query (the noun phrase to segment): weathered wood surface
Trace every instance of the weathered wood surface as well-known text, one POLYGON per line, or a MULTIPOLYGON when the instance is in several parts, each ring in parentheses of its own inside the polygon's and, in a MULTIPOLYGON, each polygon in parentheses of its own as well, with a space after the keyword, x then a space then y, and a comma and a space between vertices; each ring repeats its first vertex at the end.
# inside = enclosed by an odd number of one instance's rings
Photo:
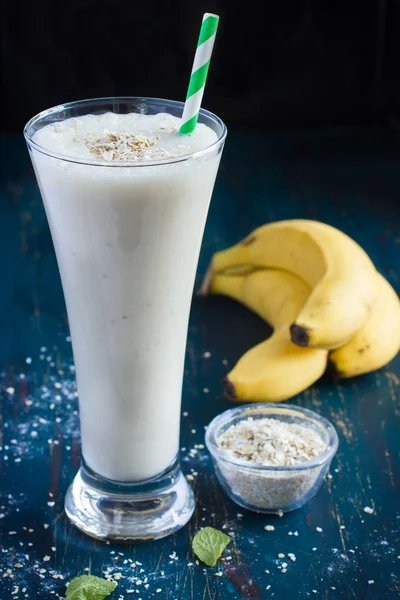
MULTIPOLYGON (((341 443, 328 480, 316 497, 303 508, 283 517, 254 515, 235 506, 220 489, 205 449, 187 461, 189 451, 194 445, 203 443, 205 425, 218 413, 231 405, 221 397, 220 379, 243 351, 268 335, 268 328, 243 308, 224 298, 194 299, 189 331, 183 400, 182 446, 183 468, 187 474, 193 470, 198 509, 189 526, 175 536, 153 544, 116 547, 94 541, 73 529, 63 513, 63 495, 79 464, 78 416, 67 322, 58 271, 40 197, 21 137, 2 138, 0 225, 2 256, 0 264, 0 354, 1 382, 0 427, 0 599, 23 598, 46 600, 63 595, 65 581, 88 570, 100 576, 107 568, 122 574, 118 589, 122 598, 197 600, 291 598, 352 599, 400 597, 400 500, 399 432, 400 356, 378 373, 336 385, 328 376, 292 402, 307 407, 329 418, 337 428, 341 443), (228 555, 232 558, 215 569, 194 565, 189 543, 195 531, 205 523, 235 533, 228 555), (288 566, 286 574, 279 571, 277 553, 283 553, 288 566), (128 580, 131 575, 142 577, 142 585, 128 580), (365 505, 375 509, 373 516, 363 511, 365 505), (263 530, 267 523, 275 526, 273 533, 263 530), (287 559, 288 552, 296 554, 296 563, 287 559), (128 559, 143 563, 131 569, 128 559)), ((295 217, 321 219, 345 230, 364 246, 380 270, 400 292, 400 147, 395 134, 387 130, 346 130, 320 133, 230 133, 207 224, 198 276, 202 275, 213 251, 237 241, 254 227, 267 221, 295 217)))

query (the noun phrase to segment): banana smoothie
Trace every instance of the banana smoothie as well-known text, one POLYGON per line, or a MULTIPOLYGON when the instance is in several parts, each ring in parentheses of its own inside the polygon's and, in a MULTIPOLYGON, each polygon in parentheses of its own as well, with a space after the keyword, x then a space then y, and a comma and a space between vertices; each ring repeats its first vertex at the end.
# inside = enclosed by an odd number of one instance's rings
POLYGON ((135 482, 154 477, 170 466, 178 454, 181 395, 187 328, 193 285, 202 235, 222 149, 206 153, 200 152, 217 142, 217 133, 204 124, 199 124, 193 134, 182 136, 178 134, 180 119, 169 114, 109 114, 87 115, 46 125, 34 134, 31 155, 50 225, 62 279, 71 331, 79 394, 83 457, 87 465, 97 474, 112 481, 135 482))

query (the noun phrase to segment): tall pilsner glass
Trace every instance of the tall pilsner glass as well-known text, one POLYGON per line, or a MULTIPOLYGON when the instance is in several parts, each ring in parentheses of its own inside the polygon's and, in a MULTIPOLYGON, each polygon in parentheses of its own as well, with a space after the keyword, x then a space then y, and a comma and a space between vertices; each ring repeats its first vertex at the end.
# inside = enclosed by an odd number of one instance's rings
POLYGON ((60 270, 71 332, 78 387, 83 458, 81 467, 67 493, 65 503, 66 514, 77 527, 96 538, 120 540, 150 540, 165 536, 181 528, 190 518, 194 509, 194 495, 182 473, 178 459, 181 395, 188 320, 195 274, 205 222, 227 130, 220 118, 202 109, 198 120, 216 132, 215 142, 201 150, 173 158, 127 163, 82 159, 46 149, 35 141, 35 133, 46 125, 90 114, 116 113, 169 114, 181 117, 183 103, 166 100, 141 98, 105 98, 64 104, 40 113, 26 124, 24 133, 44 203, 60 270))

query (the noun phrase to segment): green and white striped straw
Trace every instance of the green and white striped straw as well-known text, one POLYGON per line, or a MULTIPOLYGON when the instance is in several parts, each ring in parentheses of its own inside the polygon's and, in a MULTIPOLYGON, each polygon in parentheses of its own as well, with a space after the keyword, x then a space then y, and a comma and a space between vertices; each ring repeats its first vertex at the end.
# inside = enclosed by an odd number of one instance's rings
POLYGON ((182 117, 182 124, 179 131, 180 134, 188 134, 193 132, 196 126, 199 114, 212 53, 219 20, 219 16, 209 13, 205 13, 203 19, 196 50, 187 94, 182 117))

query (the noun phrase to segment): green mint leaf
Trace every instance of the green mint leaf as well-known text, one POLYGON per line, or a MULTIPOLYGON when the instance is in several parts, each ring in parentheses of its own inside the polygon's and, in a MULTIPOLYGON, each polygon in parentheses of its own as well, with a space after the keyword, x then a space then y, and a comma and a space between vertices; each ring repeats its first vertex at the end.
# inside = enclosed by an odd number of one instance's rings
POLYGON ((231 540, 231 538, 222 532, 211 527, 205 527, 196 533, 192 543, 192 548, 197 557, 208 566, 214 566, 231 540))
POLYGON ((91 575, 83 575, 73 579, 69 584, 66 591, 66 600, 103 600, 112 593, 112 592, 117 586, 117 582, 107 580, 91 575))

